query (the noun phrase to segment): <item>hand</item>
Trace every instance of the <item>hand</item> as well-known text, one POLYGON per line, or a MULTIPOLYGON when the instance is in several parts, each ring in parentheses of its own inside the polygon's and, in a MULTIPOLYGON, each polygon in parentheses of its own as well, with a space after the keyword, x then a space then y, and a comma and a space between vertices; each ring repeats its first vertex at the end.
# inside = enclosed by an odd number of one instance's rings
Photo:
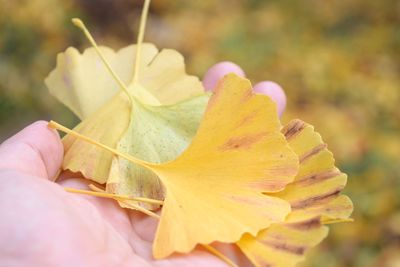
MULTIPOLYGON (((86 189, 89 181, 67 173, 61 174, 65 177, 57 184, 51 181, 56 175, 61 166, 63 155, 63 147, 57 132, 49 129, 45 121, 34 123, 4 142, 0 147, 0 266, 33 266, 48 267, 93 266, 100 267, 119 266, 124 267, 141 266, 169 266, 174 267, 199 266, 227 266, 221 260, 201 248, 187 255, 174 255, 167 259, 156 261, 151 257, 151 248, 157 223, 155 219, 134 211, 120 208, 115 201, 106 199, 68 193, 62 187, 70 187, 86 189)), ((225 62, 216 65, 207 72, 203 82, 206 90, 212 90, 219 78, 232 71, 243 76, 243 71, 233 63, 225 62)), ((278 108, 282 113, 286 100, 283 92, 278 85, 268 82, 256 84, 255 90, 269 94, 278 104, 278 108)), ((223 246, 218 247, 241 266, 249 264, 234 246, 223 246)))

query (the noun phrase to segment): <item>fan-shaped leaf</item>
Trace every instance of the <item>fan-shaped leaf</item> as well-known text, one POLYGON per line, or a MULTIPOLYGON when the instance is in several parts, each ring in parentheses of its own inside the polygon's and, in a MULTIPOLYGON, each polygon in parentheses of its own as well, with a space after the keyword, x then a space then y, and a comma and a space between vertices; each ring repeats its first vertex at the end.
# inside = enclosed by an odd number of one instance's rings
MULTIPOLYGON (((69 108, 82 120, 87 118, 98 110, 120 91, 120 87, 110 74, 97 54, 94 48, 87 48, 82 55, 74 48, 70 47, 64 53, 60 53, 57 58, 57 66, 48 76, 45 81, 50 93, 69 108)), ((116 73, 125 84, 130 84, 133 74, 133 68, 136 51, 136 45, 131 45, 116 52, 107 47, 98 47, 108 61, 116 73)), ((141 68, 145 68, 154 58, 158 54, 158 49, 152 44, 143 44, 141 58, 141 68)))
POLYGON ((189 147, 174 161, 150 167, 160 178, 166 188, 166 196, 152 252, 156 258, 166 257, 173 252, 190 252, 198 243, 207 244, 214 241, 235 242, 246 232, 254 234, 273 223, 282 222, 290 210, 288 203, 281 199, 263 194, 263 192, 276 192, 281 190, 292 181, 297 171, 298 158, 292 151, 280 131, 280 125, 275 105, 267 96, 254 94, 249 81, 232 74, 223 79, 210 100, 205 114, 198 131, 189 147))
MULTIPOLYGON (((116 147, 118 151, 122 152, 153 163, 159 163, 173 160, 181 154, 187 147, 191 141, 197 130, 209 98, 206 94, 169 106, 150 106, 136 102, 132 111, 130 126, 122 136, 116 147)), ((152 172, 138 165, 121 158, 115 157, 113 160, 111 170, 107 184, 107 191, 121 195, 140 196, 155 199, 164 199, 164 189, 158 177, 152 172)), ((124 207, 129 207, 124 204, 125 201, 119 203, 124 207)), ((150 209, 155 206, 143 205, 150 209)))
MULTIPOLYGON (((94 48, 86 49, 82 55, 73 47, 58 55, 57 66, 46 79, 46 83, 51 93, 73 111, 82 121, 74 130, 110 147, 115 147, 131 124, 138 126, 138 121, 149 115, 140 115, 135 112, 146 112, 153 108, 141 108, 145 105, 160 105, 164 103, 171 104, 193 96, 200 96, 203 92, 202 86, 197 77, 186 75, 183 58, 179 53, 173 50, 162 50, 159 54, 156 47, 151 44, 143 44, 141 52, 140 73, 139 84, 133 85, 131 81, 133 74, 133 67, 135 60, 136 46, 132 45, 115 52, 107 47, 100 47, 100 50, 105 56, 116 73, 127 86, 129 93, 137 99, 133 104, 137 106, 132 109, 128 99, 119 89, 118 85, 108 71, 96 53, 94 48), (133 110, 135 115, 131 116, 133 110)), ((67 135, 64 139, 65 153, 63 168, 82 173, 86 177, 100 183, 105 183, 109 176, 112 157, 109 153, 67 135)), ((205 102, 203 107, 193 106, 195 117, 189 120, 189 114, 186 115, 186 122, 190 121, 194 125, 198 124, 199 116, 205 108, 205 102)), ((138 153, 139 157, 147 158, 151 161, 157 162, 163 159, 173 159, 176 155, 175 150, 168 156, 149 157, 144 153, 138 153)), ((149 131, 153 131, 153 138, 156 133, 152 130, 146 128, 152 123, 140 124, 141 128, 135 138, 149 131)), ((131 134, 127 133, 128 139, 120 142, 131 148, 134 143, 139 144, 141 140, 130 140, 131 134)), ((122 178, 118 181, 126 185, 131 180, 122 180, 131 174, 123 173, 122 178)), ((186 140, 183 145, 175 149, 180 151, 187 144, 186 140)), ((133 192, 142 192, 143 190, 134 187, 133 192)), ((161 186, 155 186, 154 190, 158 192, 161 186)), ((148 155, 155 155, 156 151, 150 151, 148 155)), ((155 112, 147 112, 154 117, 155 112)), ((139 181, 147 177, 137 177, 139 181)), ((164 142, 166 137, 159 136, 164 142)), ((161 151, 167 151, 154 145, 161 151)), ((186 126, 180 125, 180 130, 186 126)), ((193 133, 193 128, 187 130, 193 133)), ((158 132, 159 135, 166 132, 158 132)))
POLYGON ((282 131, 289 143, 300 159, 300 169, 293 183, 286 186, 285 190, 271 195, 289 201, 292 211, 288 216, 284 223, 276 224, 262 231, 255 237, 246 234, 238 243, 238 245, 255 266, 263 266, 286 267, 294 266, 303 259, 306 251, 320 242, 326 237, 328 229, 320 223, 326 220, 342 220, 348 218, 352 211, 352 204, 349 198, 343 195, 339 195, 346 182, 346 175, 340 172, 334 165, 334 159, 332 154, 326 147, 318 133, 314 132, 313 127, 299 120, 292 120, 282 131))

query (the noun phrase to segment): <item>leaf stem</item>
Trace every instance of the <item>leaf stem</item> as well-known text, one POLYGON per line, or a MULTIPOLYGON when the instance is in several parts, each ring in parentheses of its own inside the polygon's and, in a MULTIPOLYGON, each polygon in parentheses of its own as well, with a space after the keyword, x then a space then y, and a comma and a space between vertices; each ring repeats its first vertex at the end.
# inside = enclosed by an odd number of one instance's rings
POLYGON ((86 190, 71 188, 64 188, 64 190, 71 193, 75 193, 89 195, 99 197, 108 198, 118 200, 125 200, 141 202, 162 205, 164 201, 152 199, 140 197, 131 197, 122 195, 118 195, 104 192, 99 192, 86 190))
POLYGON ((125 84, 118 76, 114 71, 111 66, 102 53, 98 47, 97 43, 96 42, 83 22, 83 21, 78 18, 73 18, 72 21, 73 24, 83 31, 84 34, 92 45, 100 58, 109 72, 120 87, 126 94, 131 102, 132 104, 133 102, 132 97, 129 92, 126 85, 125 84))
POLYGON ((139 206, 135 204, 126 202, 127 200, 131 200, 145 202, 151 203, 154 204, 160 204, 154 202, 160 202, 157 200, 147 199, 144 201, 145 199, 146 198, 132 198, 124 196, 117 195, 99 192, 83 190, 71 188, 64 188, 64 190, 71 193, 75 193, 89 195, 99 197, 108 198, 123 202, 123 203, 131 208, 132 208, 152 217, 159 219, 159 215, 139 206))
POLYGON ((127 206, 129 207, 137 210, 154 218, 159 219, 160 219, 160 215, 159 215, 144 208, 126 201, 120 201, 122 202, 127 206))
POLYGON ((157 164, 150 163, 136 158, 130 155, 120 152, 117 150, 105 145, 98 142, 88 137, 70 129, 54 121, 50 121, 48 124, 48 127, 64 132, 89 143, 97 146, 110 152, 111 153, 116 155, 129 161, 137 164, 145 168, 152 170, 157 164))
POLYGON ((134 86, 138 83, 139 75, 139 71, 141 55, 141 50, 144 37, 145 28, 149 9, 150 1, 151 0, 145 0, 144 5, 142 11, 139 28, 138 36, 137 41, 136 54, 134 68, 133 78, 132 82, 134 86))

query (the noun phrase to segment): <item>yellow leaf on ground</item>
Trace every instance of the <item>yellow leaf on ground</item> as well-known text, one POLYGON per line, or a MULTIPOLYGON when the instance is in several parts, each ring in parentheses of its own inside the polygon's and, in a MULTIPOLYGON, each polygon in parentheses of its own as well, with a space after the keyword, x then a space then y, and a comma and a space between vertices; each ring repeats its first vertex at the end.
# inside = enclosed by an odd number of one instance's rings
POLYGON ((272 195, 288 201, 291 205, 292 211, 287 217, 284 223, 275 224, 259 233, 256 237, 245 235, 237 244, 255 266, 289 267, 294 266, 299 262, 304 259, 304 255, 308 249, 316 245, 326 237, 328 229, 321 224, 326 220, 335 220, 340 221, 349 217, 353 208, 350 198, 339 194, 346 183, 346 175, 340 172, 334 165, 334 157, 323 142, 320 135, 314 131, 313 127, 299 120, 292 120, 282 131, 291 147, 299 157, 300 163, 299 171, 294 181, 283 190, 272 195))

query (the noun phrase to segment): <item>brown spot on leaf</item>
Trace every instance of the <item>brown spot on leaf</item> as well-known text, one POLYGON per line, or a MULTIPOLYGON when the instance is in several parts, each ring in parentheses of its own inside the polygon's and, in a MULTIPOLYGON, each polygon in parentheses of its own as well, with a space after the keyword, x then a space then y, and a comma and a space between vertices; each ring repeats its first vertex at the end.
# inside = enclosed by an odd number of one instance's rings
POLYGON ((237 124, 236 128, 239 128, 248 124, 253 121, 253 120, 257 115, 257 111, 255 111, 245 117, 237 124))
POLYGON ((265 261, 265 259, 261 257, 256 255, 252 255, 252 259, 253 257, 258 266, 263 267, 272 267, 274 266, 269 263, 270 262, 265 261))
POLYGON ((316 217, 305 221, 293 223, 287 224, 288 227, 293 228, 299 230, 303 230, 303 231, 315 229, 321 226, 320 219, 320 217, 316 217))
POLYGON ((292 209, 296 210, 299 209, 303 209, 307 208, 311 206, 318 205, 325 203, 330 200, 338 196, 341 191, 343 188, 343 186, 340 187, 330 192, 323 194, 315 196, 299 201, 292 203, 291 204, 292 209))
POLYGON ((267 135, 266 131, 261 133, 239 137, 235 137, 231 138, 221 146, 220 145, 220 149, 223 151, 229 150, 244 149, 248 149, 254 144, 258 142, 267 135))
POLYGON ((302 255, 305 253, 306 249, 306 247, 289 244, 284 242, 268 240, 264 240, 266 241, 260 241, 264 244, 273 248, 274 249, 279 250, 298 255, 302 255))
POLYGON ((250 188, 259 189, 257 190, 261 189, 265 192, 276 192, 280 191, 287 185, 288 181, 280 181, 276 179, 272 179, 272 181, 271 178, 269 180, 265 179, 266 180, 254 182, 250 184, 249 185, 250 188))
POLYGON ((328 170, 330 171, 326 171, 309 175, 303 177, 298 179, 292 183, 300 186, 306 186, 321 182, 335 177, 340 175, 342 173, 338 170, 328 170))
POLYGON ((241 103, 244 103, 248 101, 254 96, 254 92, 253 92, 252 88, 248 88, 244 93, 241 99, 241 103))
POLYGON ((224 80, 222 79, 223 80, 219 80, 208 102, 208 104, 206 110, 207 111, 213 107, 217 102, 218 104, 218 99, 219 99, 223 92, 222 92, 224 88, 224 80))
POLYGON ((301 156, 299 160, 300 162, 301 163, 302 163, 307 160, 316 155, 327 147, 328 146, 324 143, 316 146, 312 149, 301 156))
POLYGON ((288 125, 284 128, 283 127, 282 132, 285 136, 288 141, 292 138, 300 133, 306 126, 306 125, 303 121, 299 120, 294 120, 288 125))

